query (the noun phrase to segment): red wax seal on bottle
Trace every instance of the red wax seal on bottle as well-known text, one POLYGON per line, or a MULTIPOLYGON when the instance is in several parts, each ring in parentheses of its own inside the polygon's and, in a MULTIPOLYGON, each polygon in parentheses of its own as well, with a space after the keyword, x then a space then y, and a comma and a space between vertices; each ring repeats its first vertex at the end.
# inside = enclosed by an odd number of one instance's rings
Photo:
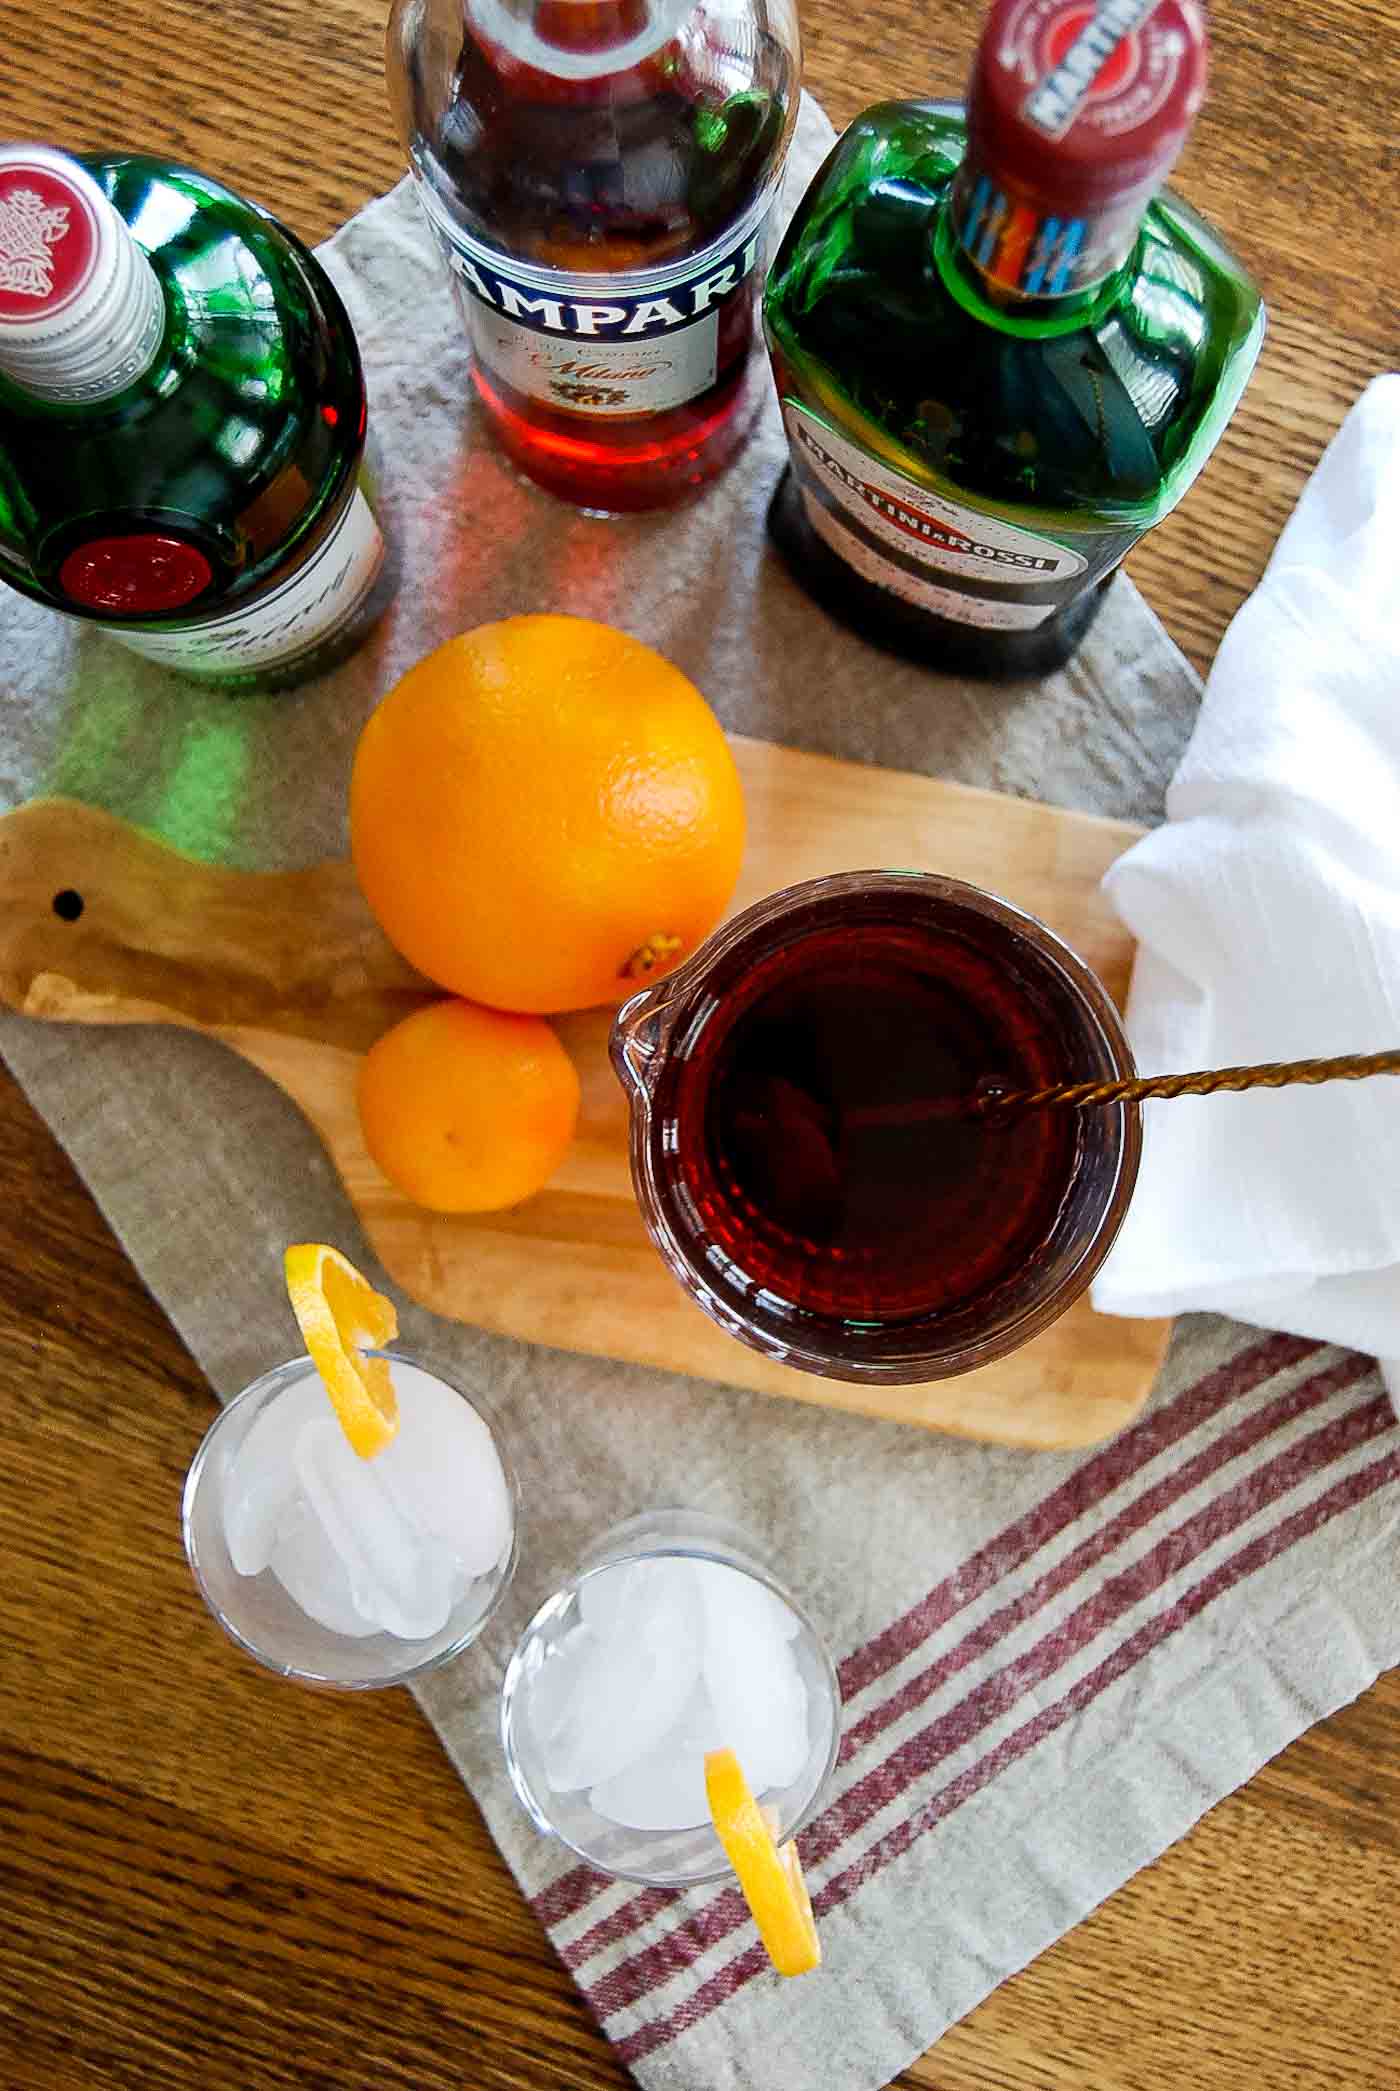
POLYGON ((1179 154, 1204 95, 1209 52, 1205 16, 1196 0, 997 0, 986 23, 967 92, 970 156, 1014 186, 1056 207, 1063 214, 1093 215, 1108 203, 1160 187, 1179 154))
POLYGON ((70 600, 84 607, 118 615, 151 615, 183 608, 203 592, 213 578, 212 566, 197 548, 169 534, 143 533, 94 539, 70 552, 59 569, 58 581, 70 600))
POLYGON ((92 278, 101 246, 99 219, 85 186, 87 177, 68 178, 58 154, 35 152, 32 157, 22 153, 7 154, 0 172, 0 324, 55 319, 81 298, 92 278))

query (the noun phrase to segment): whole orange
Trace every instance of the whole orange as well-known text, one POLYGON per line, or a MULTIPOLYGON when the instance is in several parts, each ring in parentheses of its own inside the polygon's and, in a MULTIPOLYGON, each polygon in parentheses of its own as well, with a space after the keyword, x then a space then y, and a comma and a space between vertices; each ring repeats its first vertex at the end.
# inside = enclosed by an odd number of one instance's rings
POLYGON ((459 999, 429 1004, 395 1026, 371 1047, 360 1072, 356 1099, 366 1146, 384 1175, 417 1204, 444 1212, 485 1212, 517 1204, 538 1190, 558 1166, 573 1139, 581 1096, 577 1071, 551 1027, 540 1018, 481 1008, 459 999))
POLYGON ((623 632, 589 620, 540 614, 479 626, 438 648, 402 677, 368 721, 356 751, 350 797, 352 852, 364 896, 391 941, 422 972, 454 992, 503 1009, 554 1013, 618 1001, 692 952, 718 921, 736 884, 744 843, 743 788, 720 725, 698 690, 662 656, 623 632))

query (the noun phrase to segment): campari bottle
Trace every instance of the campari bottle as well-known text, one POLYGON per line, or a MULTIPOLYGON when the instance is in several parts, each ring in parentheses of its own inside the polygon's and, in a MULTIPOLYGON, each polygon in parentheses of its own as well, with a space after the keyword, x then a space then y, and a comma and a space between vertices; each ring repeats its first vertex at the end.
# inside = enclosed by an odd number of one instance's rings
POLYGON ((664 507, 693 496, 731 462, 747 437, 765 382, 752 352, 768 222, 798 105, 799 43, 793 0, 397 0, 389 29, 389 84, 422 205, 452 279, 473 352, 472 381, 502 447, 529 478, 584 507, 611 512, 664 507))
POLYGON ((1181 150, 1205 88, 1205 18, 1194 0, 995 0, 974 63, 967 103, 889 102, 866 111, 844 134, 799 207, 768 282, 764 316, 792 459, 770 511, 770 530, 793 572, 819 603, 870 638, 932 665, 1001 677, 1042 673, 1063 664, 1083 637, 1124 554, 1179 502, 1213 451, 1253 368, 1265 327, 1259 292, 1210 225, 1161 185, 1181 150))
POLYGON ((390 593, 384 546, 361 476, 367 411, 360 357, 342 301, 314 256, 279 223, 214 180, 155 159, 123 154, 76 160, 42 145, 0 145, 0 581, 68 616, 93 622, 151 661, 235 688, 285 688, 333 665, 364 639, 390 593))

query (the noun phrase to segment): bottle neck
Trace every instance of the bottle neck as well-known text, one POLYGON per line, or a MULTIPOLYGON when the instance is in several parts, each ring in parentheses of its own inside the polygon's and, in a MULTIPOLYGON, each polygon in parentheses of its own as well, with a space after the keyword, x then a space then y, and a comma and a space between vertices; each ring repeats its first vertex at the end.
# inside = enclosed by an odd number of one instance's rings
POLYGON ((1151 190, 1106 201, 1096 212, 1056 212, 993 171, 967 159, 955 175, 946 210, 940 214, 935 243, 936 263, 949 290, 974 316, 1007 331, 1045 336, 1071 331, 1085 324, 1111 297, 1134 248, 1151 190))
POLYGON ((119 213, 86 170, 63 154, 39 147, 0 150, 0 373, 31 396, 52 404, 86 404, 114 397, 140 378, 155 360, 166 332, 167 311, 160 279, 119 213))

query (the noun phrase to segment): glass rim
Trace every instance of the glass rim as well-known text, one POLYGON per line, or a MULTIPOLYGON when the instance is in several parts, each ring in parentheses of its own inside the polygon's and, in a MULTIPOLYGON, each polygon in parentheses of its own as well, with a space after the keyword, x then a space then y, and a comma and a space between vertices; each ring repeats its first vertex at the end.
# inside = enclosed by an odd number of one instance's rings
MULTIPOLYGON (((796 882, 757 899, 720 923, 682 963, 659 980, 642 986, 616 1009, 612 1025, 619 1039, 625 1039, 634 1021, 680 1003, 696 984, 754 930, 804 904, 849 896, 896 894, 914 887, 933 897, 996 919, 1028 936, 1034 944, 1046 939, 1056 955, 1065 954, 1077 988, 1084 974, 1121 1028, 1121 1015, 1096 974, 1057 930, 1019 903, 955 875, 913 867, 870 867, 821 875, 796 882)), ((1120 1042, 1129 1064, 1125 1072, 1133 1072, 1131 1050, 1125 1035, 1120 1042)))
POLYGON ((516 1709, 523 1692, 525 1651, 535 1635, 574 1600, 586 1582, 619 1567, 661 1558, 702 1560, 734 1570, 761 1584, 792 1612, 818 1652, 834 1715, 827 1754, 810 1794, 782 1841, 794 1841, 813 1821, 837 1763, 842 1737, 842 1699, 836 1665, 824 1636, 808 1610, 769 1569, 756 1560, 739 1563, 712 1547, 671 1542, 639 1547, 573 1572, 540 1604, 521 1633, 505 1670, 500 1696, 499 1733, 512 1790, 536 1828, 571 1852, 587 1868, 605 1877, 640 1885, 682 1889, 710 1885, 735 1876, 722 1849, 714 1867, 698 1873, 641 1872, 600 1861, 565 1834, 544 1810, 526 1780, 514 1741, 516 1709))
POLYGON ((303 1367, 316 1375, 315 1361, 304 1352, 267 1369, 220 1408, 203 1435, 187 1470, 181 1496, 181 1531, 187 1562, 202 1602, 217 1624, 239 1648, 271 1674, 320 1690, 355 1693, 397 1687, 423 1676, 461 1655, 477 1641, 498 1608, 518 1566, 521 1538, 521 1504, 518 1480, 491 1403, 470 1393, 417 1355, 392 1346, 366 1349, 362 1355, 410 1365, 439 1380, 477 1414, 488 1430, 502 1468, 512 1513, 512 1542, 500 1570, 500 1582, 484 1610, 467 1631, 430 1656, 419 1658, 388 1675, 342 1678, 274 1659, 241 1632, 212 1594, 202 1568, 194 1533, 194 1507, 204 1472, 221 1429, 239 1408, 267 1392, 268 1383, 303 1367))

